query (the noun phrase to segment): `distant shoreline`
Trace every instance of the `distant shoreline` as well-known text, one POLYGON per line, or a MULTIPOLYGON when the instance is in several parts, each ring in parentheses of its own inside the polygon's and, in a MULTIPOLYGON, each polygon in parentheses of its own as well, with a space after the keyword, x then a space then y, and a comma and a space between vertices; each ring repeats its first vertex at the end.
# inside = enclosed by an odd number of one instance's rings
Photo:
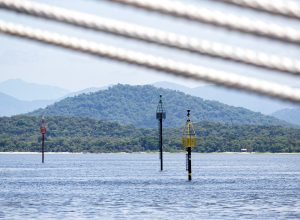
MULTIPOLYGON (((149 152, 145 152, 141 151, 143 152, 117 152, 97 153, 92 153, 86 152, 88 153, 82 152, 45 152, 45 154, 52 155, 59 155, 78 154, 153 154, 160 153, 157 151, 149 152)), ((236 154, 243 155, 248 154, 246 155, 253 154, 289 154, 287 155, 296 154, 300 154, 299 152, 286 153, 282 153, 262 152, 218 152, 206 153, 194 152, 192 153, 199 154, 220 154, 229 155, 236 154)), ((0 152, 0 155, 8 155, 12 154, 19 155, 38 155, 42 153, 40 152, 0 152)), ((181 153, 185 153, 185 151, 179 151, 177 152, 163 152, 167 154, 181 153)))

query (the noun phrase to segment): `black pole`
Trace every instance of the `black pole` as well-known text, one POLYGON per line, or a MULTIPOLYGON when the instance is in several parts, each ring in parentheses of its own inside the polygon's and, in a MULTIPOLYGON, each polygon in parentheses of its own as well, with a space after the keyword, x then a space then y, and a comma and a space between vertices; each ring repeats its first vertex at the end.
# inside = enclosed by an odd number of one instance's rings
POLYGON ((44 144, 45 136, 46 135, 42 134, 42 163, 44 163, 44 144))
POLYGON ((162 97, 162 95, 160 95, 160 99, 158 104, 156 112, 156 117, 158 121, 159 119, 159 148, 160 154, 159 152, 160 164, 160 170, 163 171, 163 130, 162 132, 163 126, 163 121, 166 117, 166 113, 163 108, 162 97))
POLYGON ((191 181, 192 179, 192 174, 191 159, 191 147, 188 147, 187 149, 188 157, 187 155, 188 159, 187 157, 188 161, 188 180, 191 181))
POLYGON ((161 167, 161 171, 163 171, 163 148, 162 133, 162 118, 159 119, 160 125, 160 142, 159 140, 160 146, 160 155, 161 167))

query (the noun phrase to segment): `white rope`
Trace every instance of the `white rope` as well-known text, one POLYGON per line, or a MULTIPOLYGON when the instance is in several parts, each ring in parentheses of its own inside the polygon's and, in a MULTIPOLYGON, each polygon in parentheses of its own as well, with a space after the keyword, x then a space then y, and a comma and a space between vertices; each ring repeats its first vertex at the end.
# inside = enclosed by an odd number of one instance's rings
POLYGON ((197 53, 230 60, 261 67, 268 69, 282 71, 294 75, 300 75, 300 61, 293 60, 286 57, 283 57, 272 55, 238 47, 233 47, 228 45, 207 41, 167 32, 128 23, 107 19, 92 15, 46 5, 24 0, 0 0, 0 7, 28 14, 71 24, 100 31, 108 32, 113 34, 141 40, 175 48, 197 53))
POLYGON ((168 14, 173 16, 186 18, 192 20, 223 27, 230 29, 275 39, 296 44, 298 45, 300 42, 300 31, 296 29, 289 27, 284 27, 271 23, 265 23, 259 20, 251 19, 241 16, 236 16, 232 14, 223 13, 219 11, 196 7, 192 5, 188 5, 177 1, 165 0, 109 0, 116 2, 133 6, 148 10, 155 11, 162 13, 168 14))
POLYGON ((253 9, 270 13, 298 19, 300 19, 300 4, 294 1, 284 0, 233 0, 218 0, 227 3, 234 4, 243 7, 248 7, 253 9))
POLYGON ((90 54, 141 66, 156 70, 163 71, 170 74, 196 80, 211 82, 223 86, 255 93, 291 102, 300 104, 300 89, 297 89, 282 85, 252 78, 219 71, 203 67, 185 63, 169 59, 165 59, 160 57, 148 55, 141 53, 113 47, 93 42, 49 32, 35 29, 5 22, 0 20, 0 32, 11 35, 29 39, 40 42, 90 54))

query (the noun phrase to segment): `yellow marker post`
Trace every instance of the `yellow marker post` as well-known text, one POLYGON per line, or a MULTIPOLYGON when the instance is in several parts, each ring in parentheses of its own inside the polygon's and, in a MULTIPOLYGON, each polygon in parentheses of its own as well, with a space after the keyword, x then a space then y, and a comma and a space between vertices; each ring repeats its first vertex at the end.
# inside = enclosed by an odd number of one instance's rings
POLYGON ((196 146, 196 136, 195 131, 193 127, 193 125, 190 119, 190 110, 187 110, 187 119, 183 132, 182 141, 182 145, 186 148, 187 152, 186 158, 187 162, 186 169, 187 167, 188 175, 188 180, 190 181, 192 180, 192 176, 191 157, 191 149, 196 146))

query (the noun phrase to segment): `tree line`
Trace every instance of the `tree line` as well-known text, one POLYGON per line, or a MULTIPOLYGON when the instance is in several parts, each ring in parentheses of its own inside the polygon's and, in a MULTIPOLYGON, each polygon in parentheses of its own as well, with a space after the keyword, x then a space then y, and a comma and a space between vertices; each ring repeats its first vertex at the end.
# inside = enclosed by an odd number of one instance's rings
MULTIPOLYGON (((52 116, 46 118, 47 123, 46 144, 46 151, 57 152, 89 152, 93 153, 110 152, 125 152, 158 151, 158 129, 152 128, 136 128, 132 126, 121 125, 115 122, 104 121, 87 118, 52 116)), ((193 151, 200 152, 238 152, 242 149, 257 152, 300 152, 300 129, 282 126, 262 125, 236 125, 234 124, 206 121, 194 124, 197 136, 197 146, 193 151)), ((36 152, 40 151, 41 141, 41 136, 39 132, 39 117, 29 116, 16 116, 12 117, 0 117, 0 151, 31 151, 36 152)), ((164 136, 164 150, 171 152, 184 150, 181 143, 181 128, 166 128, 163 130, 164 136)))

